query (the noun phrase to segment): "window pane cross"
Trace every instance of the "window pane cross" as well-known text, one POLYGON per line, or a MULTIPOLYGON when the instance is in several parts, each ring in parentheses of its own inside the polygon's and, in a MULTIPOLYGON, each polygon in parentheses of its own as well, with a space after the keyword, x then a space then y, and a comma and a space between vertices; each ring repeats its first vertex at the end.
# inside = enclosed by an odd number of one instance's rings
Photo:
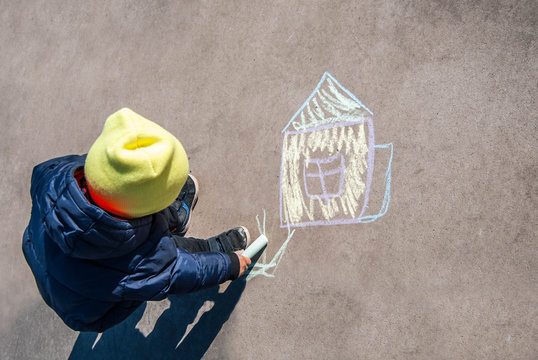
POLYGON ((341 197, 344 191, 345 169, 345 161, 344 157, 340 152, 325 158, 312 158, 304 161, 304 185, 306 193, 309 198, 318 199, 324 201, 328 206, 330 198, 341 197))

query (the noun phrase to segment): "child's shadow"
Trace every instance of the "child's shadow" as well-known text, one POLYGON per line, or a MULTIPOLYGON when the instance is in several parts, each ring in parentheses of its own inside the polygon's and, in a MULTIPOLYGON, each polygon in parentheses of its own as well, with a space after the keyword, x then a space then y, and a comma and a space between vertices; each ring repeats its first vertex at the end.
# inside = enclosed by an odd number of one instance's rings
POLYGON ((135 327, 145 311, 145 303, 123 322, 104 332, 98 342, 93 346, 97 337, 97 333, 80 333, 69 358, 74 360, 83 359, 167 359, 172 358, 201 359, 233 311, 245 288, 246 282, 244 277, 230 283, 227 290, 220 294, 218 286, 190 294, 169 297, 170 307, 158 319, 152 332, 146 337, 135 327), (199 311, 206 301, 214 302, 213 307, 202 315, 198 321, 186 336, 189 325, 195 321, 199 311))

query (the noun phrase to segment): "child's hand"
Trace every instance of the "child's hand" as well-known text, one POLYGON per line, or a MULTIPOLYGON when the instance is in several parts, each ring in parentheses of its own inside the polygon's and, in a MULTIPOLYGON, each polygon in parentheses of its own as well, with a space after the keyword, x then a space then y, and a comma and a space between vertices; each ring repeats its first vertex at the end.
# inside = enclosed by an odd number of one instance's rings
POLYGON ((251 263, 251 259, 247 257, 241 255, 241 252, 243 251, 237 251, 236 253, 239 259, 240 263, 240 272, 238 278, 242 276, 244 272, 248 269, 248 267, 251 263))

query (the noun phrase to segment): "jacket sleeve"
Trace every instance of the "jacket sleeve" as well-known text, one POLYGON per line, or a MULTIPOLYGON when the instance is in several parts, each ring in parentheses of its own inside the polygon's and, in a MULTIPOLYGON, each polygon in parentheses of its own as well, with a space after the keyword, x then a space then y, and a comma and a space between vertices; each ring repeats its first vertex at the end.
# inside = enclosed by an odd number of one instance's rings
POLYGON ((232 261, 229 254, 218 252, 191 253, 176 247, 172 237, 164 237, 151 252, 142 258, 131 275, 127 276, 121 283, 121 297, 126 300, 160 300, 171 294, 176 294, 192 292, 200 289, 214 286, 234 278, 232 261))

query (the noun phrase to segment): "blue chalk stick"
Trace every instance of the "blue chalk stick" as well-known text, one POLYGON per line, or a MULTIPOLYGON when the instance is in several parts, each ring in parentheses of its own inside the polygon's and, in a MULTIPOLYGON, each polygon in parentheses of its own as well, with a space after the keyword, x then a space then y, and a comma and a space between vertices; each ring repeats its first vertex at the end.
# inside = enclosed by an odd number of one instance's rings
POLYGON ((267 245, 268 241, 267 237, 264 235, 260 235, 252 244, 248 246, 242 254, 242 255, 246 257, 251 258, 257 254, 259 252, 267 245))

